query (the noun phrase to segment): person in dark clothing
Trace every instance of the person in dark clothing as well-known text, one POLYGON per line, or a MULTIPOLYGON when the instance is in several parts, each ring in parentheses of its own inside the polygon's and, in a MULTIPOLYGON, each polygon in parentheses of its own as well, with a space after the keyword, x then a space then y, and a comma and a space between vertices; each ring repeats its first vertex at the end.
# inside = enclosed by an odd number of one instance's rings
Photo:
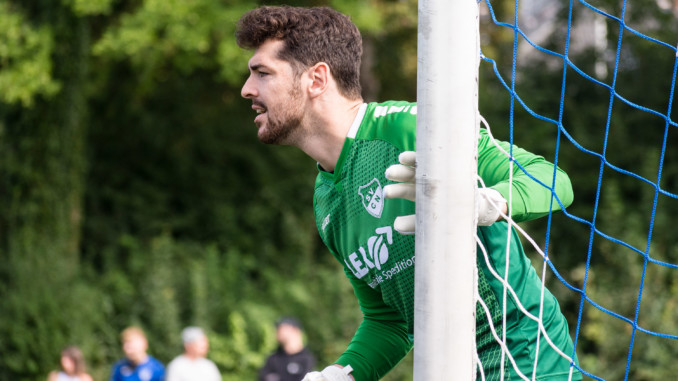
POLYGON ((259 373, 259 381, 298 381, 302 379, 305 374, 313 370, 315 363, 315 357, 304 344, 303 339, 303 328, 300 322, 296 318, 286 317, 276 321, 276 338, 279 344, 277 350, 268 357, 265 364, 259 373))

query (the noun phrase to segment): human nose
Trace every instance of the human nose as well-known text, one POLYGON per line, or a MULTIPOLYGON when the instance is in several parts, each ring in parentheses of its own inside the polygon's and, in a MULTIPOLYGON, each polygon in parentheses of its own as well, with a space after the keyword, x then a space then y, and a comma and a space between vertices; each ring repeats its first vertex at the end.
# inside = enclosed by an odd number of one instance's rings
POLYGON ((255 90, 253 85, 252 84, 252 76, 250 75, 244 84, 241 90, 241 96, 244 98, 253 98, 255 95, 255 90))

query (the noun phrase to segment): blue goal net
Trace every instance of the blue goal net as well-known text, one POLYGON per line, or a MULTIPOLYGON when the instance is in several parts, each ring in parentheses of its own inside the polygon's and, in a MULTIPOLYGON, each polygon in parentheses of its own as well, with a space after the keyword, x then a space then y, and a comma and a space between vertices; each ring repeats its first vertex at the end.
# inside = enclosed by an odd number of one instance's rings
MULTIPOLYGON (((542 279, 557 299, 569 323, 578 363, 572 366, 589 378, 603 380, 674 380, 678 371, 678 264, 678 231, 674 222, 678 212, 678 123, 673 115, 678 64, 678 0, 581 1, 529 0, 506 2, 486 0, 480 3, 481 72, 480 77, 480 112, 488 121, 494 136, 544 156, 569 174, 574 190, 574 202, 562 212, 525 225, 525 248, 539 255, 530 256, 536 268, 543 268, 542 279)), ((563 353, 571 361, 575 353, 563 353)))

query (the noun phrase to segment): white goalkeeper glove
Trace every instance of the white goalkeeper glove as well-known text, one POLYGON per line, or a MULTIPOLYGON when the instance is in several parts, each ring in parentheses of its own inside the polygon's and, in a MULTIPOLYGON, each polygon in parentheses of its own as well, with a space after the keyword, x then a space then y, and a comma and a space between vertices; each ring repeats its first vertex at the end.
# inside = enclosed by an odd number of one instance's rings
POLYGON ((501 194, 497 190, 490 188, 479 188, 476 199, 477 205, 478 226, 490 226, 501 218, 501 212, 506 212, 507 208, 507 202, 501 194))
POLYGON ((306 374, 302 381, 354 381, 353 377, 349 376, 349 373, 354 369, 349 365, 342 368, 334 365, 330 365, 320 372, 316 371, 312 372, 306 374))
MULTIPOLYGON (((399 160, 400 164, 395 164, 388 167, 385 173, 385 177, 390 180, 400 182, 397 184, 389 184, 384 187, 384 194, 385 198, 403 198, 411 201, 415 201, 416 195, 415 174, 416 176, 416 152, 412 151, 404 151, 399 156, 399 160)), ((498 220, 501 216, 500 211, 506 211, 506 201, 498 191, 490 188, 479 188, 477 196, 477 205, 476 209, 478 217, 478 226, 489 226, 498 220)), ((416 215, 398 216, 394 222, 394 229, 402 234, 414 234, 416 215)))
MULTIPOLYGON (((399 156, 399 160, 400 164, 395 164, 390 166, 386 169, 385 176, 388 180, 399 182, 398 184, 390 184, 385 186, 383 190, 385 198, 403 198, 414 202, 416 194, 415 176, 416 172, 416 152, 412 151, 404 151, 399 156)), ((402 234, 415 234, 415 215, 413 215, 400 216, 395 219, 394 224, 394 229, 402 234)))

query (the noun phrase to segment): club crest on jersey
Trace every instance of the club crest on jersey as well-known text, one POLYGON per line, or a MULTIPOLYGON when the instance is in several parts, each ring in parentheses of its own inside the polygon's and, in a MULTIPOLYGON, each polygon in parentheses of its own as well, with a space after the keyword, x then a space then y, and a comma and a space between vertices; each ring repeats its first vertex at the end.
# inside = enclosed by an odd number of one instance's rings
POLYGON ((358 192, 361 198, 363 205, 368 213, 376 218, 380 218, 383 210, 384 204, 383 189, 378 179, 374 178, 367 184, 359 187, 358 192))

